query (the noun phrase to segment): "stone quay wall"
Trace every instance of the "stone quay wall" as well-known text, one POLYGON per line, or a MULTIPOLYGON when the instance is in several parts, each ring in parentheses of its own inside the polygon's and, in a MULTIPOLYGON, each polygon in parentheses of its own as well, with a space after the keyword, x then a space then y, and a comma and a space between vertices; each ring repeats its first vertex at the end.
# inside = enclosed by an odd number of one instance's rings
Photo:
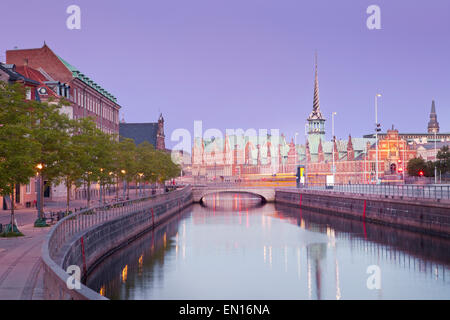
POLYGON ((100 262, 115 251, 126 245, 146 232, 156 227, 193 202, 192 188, 189 186, 182 189, 151 197, 111 205, 107 207, 102 207, 81 211, 75 215, 71 215, 58 222, 48 234, 42 250, 42 257, 44 268, 44 299, 55 300, 69 299, 80 300, 97 300, 106 298, 82 284, 79 288, 70 289, 67 283, 75 283, 66 271, 69 266, 78 266, 82 279, 100 262))
POLYGON ((363 221, 387 225, 401 228, 422 233, 450 238, 450 203, 439 203, 432 200, 424 200, 410 199, 403 197, 403 199, 393 196, 385 196, 361 194, 343 193, 328 191, 316 191, 301 189, 281 189, 276 189, 275 196, 275 202, 287 204, 324 213, 342 216, 363 221))

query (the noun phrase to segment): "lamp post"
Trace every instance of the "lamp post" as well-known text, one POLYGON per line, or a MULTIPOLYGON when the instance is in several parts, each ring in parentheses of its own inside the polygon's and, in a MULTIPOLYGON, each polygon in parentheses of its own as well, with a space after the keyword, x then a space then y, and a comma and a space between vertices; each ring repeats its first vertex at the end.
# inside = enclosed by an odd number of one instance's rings
POLYGON ((140 191, 139 193, 142 198, 142 179, 143 173, 138 173, 140 179, 139 180, 139 191, 140 191))
MULTIPOLYGON (((299 164, 299 160, 297 148, 297 136, 300 134, 297 132, 295 132, 294 139, 294 143, 295 157, 296 161, 295 165, 297 166, 299 164)), ((295 170, 297 170, 296 168, 295 170)))
POLYGON ((37 195, 36 203, 37 209, 37 219, 34 223, 35 227, 39 227, 48 226, 43 218, 42 192, 42 170, 45 166, 41 163, 40 163, 36 166, 37 172, 36 189, 37 195))
MULTIPOLYGON (((109 186, 108 191, 109 189, 109 193, 110 195, 111 181, 113 180, 110 180, 109 186)), ((115 183, 114 191, 117 193, 117 186, 115 183)), ((112 176, 115 174, 111 171, 110 173, 109 171, 109 175, 112 176)), ((118 197, 116 194, 116 198, 118 198, 118 197)))
POLYGON ((99 203, 102 204, 102 193, 103 195, 102 188, 102 183, 103 175, 102 177, 103 171, 105 169, 101 168, 100 170, 101 174, 101 178, 99 182, 100 182, 100 186, 99 191, 100 191, 99 198, 99 203))
POLYGON ((375 97, 375 112, 376 136, 376 184, 379 184, 378 159, 378 133, 381 129, 380 130, 380 126, 378 123, 378 118, 377 114, 378 106, 378 97, 381 97, 381 94, 377 93, 375 97))
POLYGON ((436 164, 437 160, 437 133, 438 132, 434 131, 434 135, 435 149, 435 155, 434 168, 435 184, 437 184, 437 168, 436 164))
POLYGON ((337 112, 333 112, 332 115, 332 134, 333 138, 332 153, 332 164, 333 182, 333 186, 335 183, 335 173, 336 169, 335 168, 335 156, 334 149, 335 141, 334 124, 334 116, 337 115, 337 112))
POLYGON ((123 196, 124 200, 126 196, 126 183, 125 178, 126 170, 123 170, 122 168, 121 172, 123 176, 123 196))

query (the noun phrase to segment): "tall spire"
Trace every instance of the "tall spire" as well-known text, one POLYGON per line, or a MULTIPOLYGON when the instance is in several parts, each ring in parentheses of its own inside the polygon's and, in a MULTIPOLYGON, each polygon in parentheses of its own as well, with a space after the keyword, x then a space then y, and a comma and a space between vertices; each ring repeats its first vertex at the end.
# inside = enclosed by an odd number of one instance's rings
POLYGON ((323 117, 320 110, 319 87, 318 76, 318 64, 317 51, 315 54, 315 75, 314 88, 313 109, 309 117, 309 119, 313 120, 314 119, 323 119, 323 117))
POLYGON ((317 52, 315 52, 315 74, 314 93, 313 106, 313 110, 317 110, 316 111, 320 109, 319 91, 318 76, 318 61, 317 52))
POLYGON ((437 117, 435 105, 435 101, 433 100, 432 99, 432 103, 430 115, 430 120, 428 123, 428 133, 439 133, 439 124, 437 120, 437 117))

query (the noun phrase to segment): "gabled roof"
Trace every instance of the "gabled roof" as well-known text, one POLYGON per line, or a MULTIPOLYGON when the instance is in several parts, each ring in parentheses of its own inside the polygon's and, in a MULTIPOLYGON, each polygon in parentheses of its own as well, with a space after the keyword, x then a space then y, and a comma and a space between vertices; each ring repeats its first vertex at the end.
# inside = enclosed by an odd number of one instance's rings
MULTIPOLYGON (((355 151, 355 155, 360 152, 364 152, 366 149, 366 145, 368 141, 372 146, 375 142, 375 139, 369 138, 352 138, 353 150, 355 151)), ((347 154, 348 139, 343 140, 336 140, 338 152, 347 154)), ((332 154, 333 150, 333 141, 322 141, 322 146, 324 154, 332 154)), ((318 150, 318 146, 310 145, 310 154, 317 154, 318 150)))
POLYGON ((418 148, 422 147, 427 150, 434 150, 435 148, 438 150, 445 146, 449 146, 450 148, 450 142, 448 141, 444 141, 446 142, 438 141, 440 142, 436 142, 436 146, 434 142, 430 142, 420 145, 418 148))
POLYGON ((59 60, 63 63, 70 72, 72 72, 72 77, 77 78, 83 82, 87 85, 112 101, 112 102, 117 103, 117 99, 111 94, 99 85, 97 84, 91 79, 82 73, 82 72, 72 65, 59 56, 57 56, 59 60))
POLYGON ((157 138, 158 123, 119 123, 119 132, 120 138, 129 138, 133 139, 136 145, 138 145, 146 140, 156 148, 157 138))
MULTIPOLYGON (((58 94, 57 94, 48 86, 43 82, 48 81, 48 80, 41 72, 28 66, 20 66, 16 67, 17 71, 31 79, 38 82, 38 86, 39 88, 43 87, 46 88, 47 94, 45 95, 49 96, 58 97, 58 94)), ((43 95, 39 92, 38 91, 39 97, 43 95)))
POLYGON ((39 82, 38 82, 23 75, 17 71, 16 70, 16 66, 13 64, 5 64, 0 62, 0 69, 9 75, 11 81, 16 81, 21 80, 27 83, 35 85, 39 85, 39 82))

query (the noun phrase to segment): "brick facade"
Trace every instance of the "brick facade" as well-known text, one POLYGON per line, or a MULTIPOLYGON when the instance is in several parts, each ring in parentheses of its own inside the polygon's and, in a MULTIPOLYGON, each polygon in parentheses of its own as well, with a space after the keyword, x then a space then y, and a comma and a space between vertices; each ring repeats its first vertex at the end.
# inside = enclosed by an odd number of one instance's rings
POLYGON ((66 84, 69 88, 68 100, 72 103, 73 115, 74 119, 87 117, 89 116, 94 118, 98 128, 107 133, 119 135, 119 113, 120 105, 116 102, 114 97, 94 82, 54 53, 45 43, 42 48, 32 49, 10 50, 6 51, 6 57, 7 63, 19 66, 28 66, 38 71, 47 76, 47 82, 58 82, 66 84))

